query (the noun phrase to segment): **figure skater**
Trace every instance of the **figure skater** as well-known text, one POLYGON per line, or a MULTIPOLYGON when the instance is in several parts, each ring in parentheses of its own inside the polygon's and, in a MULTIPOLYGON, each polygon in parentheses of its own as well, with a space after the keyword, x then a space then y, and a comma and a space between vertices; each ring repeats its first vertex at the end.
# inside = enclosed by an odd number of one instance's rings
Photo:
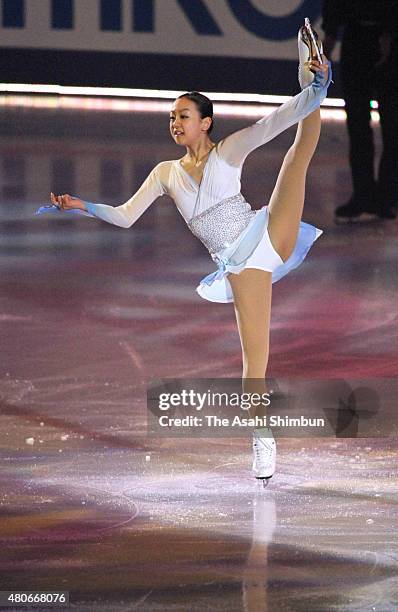
MULTIPOLYGON (((219 268, 203 279, 197 289, 200 296, 213 302, 234 303, 243 359, 243 382, 254 381, 255 391, 265 389, 265 376, 268 359, 272 284, 301 263, 313 243, 322 232, 311 225, 301 222, 304 201, 306 174, 320 135, 320 106, 331 80, 330 62, 322 54, 322 46, 307 20, 298 35, 299 59, 299 81, 302 91, 269 115, 215 143, 210 138, 213 122, 213 106, 208 98, 197 92, 184 93, 175 100, 170 113, 170 134, 176 143, 186 148, 186 154, 180 159, 161 162, 150 173, 136 193, 125 203, 115 207, 98 203, 87 202, 69 195, 51 195, 52 206, 39 209, 38 213, 53 211, 75 212, 100 219, 125 228, 130 228, 157 197, 167 193, 173 199, 191 231, 204 243, 219 268), (296 123, 298 127, 294 142, 286 154, 269 204, 258 211, 252 210, 240 192, 242 166, 248 154, 296 123)), ((253 471, 256 478, 268 480, 275 472, 276 445, 270 428, 258 428, 253 433, 253 471)))

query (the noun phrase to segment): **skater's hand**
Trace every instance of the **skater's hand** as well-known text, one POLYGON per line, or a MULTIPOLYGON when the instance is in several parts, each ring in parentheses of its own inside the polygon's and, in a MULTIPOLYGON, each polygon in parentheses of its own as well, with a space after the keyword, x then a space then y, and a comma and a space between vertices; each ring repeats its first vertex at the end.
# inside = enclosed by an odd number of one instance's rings
POLYGON ((314 73, 319 73, 323 75, 322 82, 325 83, 327 82, 329 75, 329 67, 327 57, 324 55, 322 55, 322 59, 323 63, 321 64, 317 59, 313 59, 306 63, 309 69, 314 73))
POLYGON ((71 196, 67 194, 57 196, 51 192, 50 197, 52 204, 56 206, 61 210, 77 209, 86 210, 84 201, 78 198, 71 196))

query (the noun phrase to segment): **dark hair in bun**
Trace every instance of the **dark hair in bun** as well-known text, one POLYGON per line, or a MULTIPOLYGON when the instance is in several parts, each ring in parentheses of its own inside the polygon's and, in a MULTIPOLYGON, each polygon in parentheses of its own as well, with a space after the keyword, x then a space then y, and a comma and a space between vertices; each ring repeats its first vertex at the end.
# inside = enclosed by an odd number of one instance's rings
POLYGON ((214 120, 213 117, 213 104, 211 100, 202 94, 196 91, 192 91, 180 95, 177 99, 183 98, 187 98, 195 103, 202 118, 209 117, 213 120, 207 132, 208 133, 212 132, 214 120))

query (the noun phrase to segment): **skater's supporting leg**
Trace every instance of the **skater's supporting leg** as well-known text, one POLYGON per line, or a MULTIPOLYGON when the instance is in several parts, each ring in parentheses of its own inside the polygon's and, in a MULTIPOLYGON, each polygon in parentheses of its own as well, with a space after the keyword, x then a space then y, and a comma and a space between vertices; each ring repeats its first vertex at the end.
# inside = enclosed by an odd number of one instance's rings
MULTIPOLYGON (((249 413, 249 417, 258 417, 263 425, 267 414, 267 402, 261 397, 268 392, 265 377, 268 359, 272 284, 272 273, 248 267, 239 274, 230 274, 228 278, 234 294, 234 303, 242 349, 243 367, 242 386, 245 393, 258 395, 252 403, 249 413)), ((253 433, 253 471, 256 478, 268 480, 274 474, 276 462, 276 445, 270 430, 261 425, 257 425, 253 433)))
MULTIPOLYGON (((244 393, 257 393, 261 395, 267 392, 265 381, 265 376, 269 353, 269 337, 272 287, 272 276, 270 272, 250 268, 243 270, 239 275, 231 274, 227 277, 233 290, 235 311, 242 350, 242 358, 243 364, 242 385, 244 393)), ((261 405, 249 411, 250 416, 257 416, 262 417, 266 415, 266 408, 261 405)))
POLYGON ((272 286, 272 276, 270 272, 250 268, 244 270, 239 274, 229 274, 228 279, 231 285, 234 297, 234 305, 242 349, 243 369, 243 378, 264 379, 268 360, 269 348, 269 334, 272 286))
POLYGON ((288 259, 292 252, 296 243, 299 226, 301 220, 305 196, 305 184, 308 167, 316 148, 319 139, 321 122, 319 108, 299 123, 294 143, 286 154, 273 192, 270 201, 269 208, 270 218, 268 228, 270 239, 275 249, 284 261, 288 259))

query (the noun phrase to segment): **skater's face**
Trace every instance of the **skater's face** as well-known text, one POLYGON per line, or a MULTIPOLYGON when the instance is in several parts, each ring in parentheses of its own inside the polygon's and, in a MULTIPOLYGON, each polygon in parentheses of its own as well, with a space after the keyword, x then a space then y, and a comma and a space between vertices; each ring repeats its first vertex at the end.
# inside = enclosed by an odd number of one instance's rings
POLYGON ((187 98, 179 98, 174 103, 170 112, 170 132, 173 139, 177 144, 184 145, 191 145, 200 140, 210 127, 211 123, 211 117, 202 118, 195 102, 187 98))

